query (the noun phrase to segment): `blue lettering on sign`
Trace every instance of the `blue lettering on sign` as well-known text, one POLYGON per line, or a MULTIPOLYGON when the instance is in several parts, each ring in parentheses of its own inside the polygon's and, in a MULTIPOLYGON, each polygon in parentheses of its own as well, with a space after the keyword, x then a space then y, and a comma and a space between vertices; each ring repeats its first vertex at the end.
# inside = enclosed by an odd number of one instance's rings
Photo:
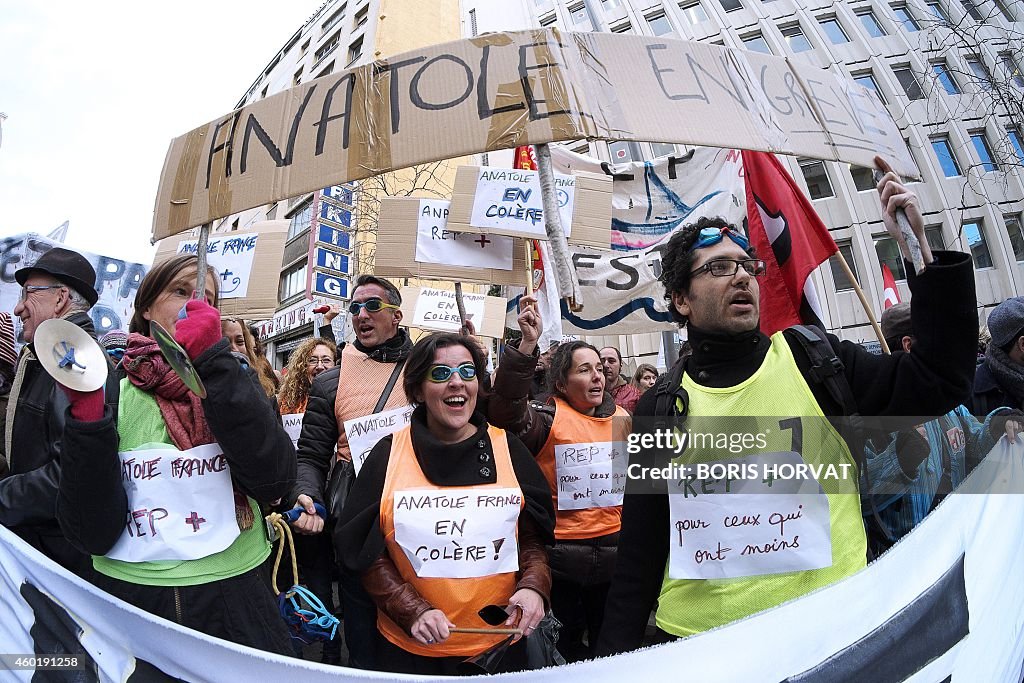
POLYGON ((338 248, 347 250, 350 249, 350 237, 348 233, 342 230, 336 229, 326 225, 318 225, 318 232, 317 241, 324 244, 331 245, 338 248))
POLYGON ((349 256, 320 247, 316 247, 316 263, 317 267, 345 274, 349 274, 349 256))
POLYGON ((351 188, 341 185, 329 186, 331 187, 324 188, 323 192, 324 196, 334 199, 346 204, 351 205, 353 204, 353 194, 351 188))
POLYGON ((337 277, 318 271, 314 271, 313 293, 329 297, 343 299, 348 298, 348 289, 349 283, 347 278, 337 277))
POLYGON ((320 205, 320 212, 319 214, 320 220, 329 222, 347 227, 351 227, 351 212, 338 206, 328 202, 322 202, 320 205))

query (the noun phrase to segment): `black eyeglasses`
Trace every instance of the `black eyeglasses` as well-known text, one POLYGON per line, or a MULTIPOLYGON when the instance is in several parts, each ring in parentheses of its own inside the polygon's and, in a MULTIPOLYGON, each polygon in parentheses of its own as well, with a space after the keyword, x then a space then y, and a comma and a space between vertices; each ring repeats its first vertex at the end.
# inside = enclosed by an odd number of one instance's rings
POLYGON ((368 313, 375 313, 385 308, 398 309, 398 305, 386 303, 379 297, 374 297, 362 302, 353 302, 349 305, 348 309, 351 315, 355 316, 359 314, 360 310, 365 307, 368 313))
POLYGON ((457 372, 462 379, 466 381, 470 381, 476 379, 476 369, 473 364, 467 362, 454 367, 443 365, 434 365, 429 368, 428 375, 429 381, 436 383, 443 383, 449 381, 452 375, 457 372))
POLYGON ((740 266, 751 276, 756 277, 764 274, 765 270, 765 264, 763 260, 757 259, 731 260, 733 259, 721 259, 711 261, 698 268, 691 271, 690 275, 693 276, 706 271, 715 277, 730 277, 736 274, 740 266))

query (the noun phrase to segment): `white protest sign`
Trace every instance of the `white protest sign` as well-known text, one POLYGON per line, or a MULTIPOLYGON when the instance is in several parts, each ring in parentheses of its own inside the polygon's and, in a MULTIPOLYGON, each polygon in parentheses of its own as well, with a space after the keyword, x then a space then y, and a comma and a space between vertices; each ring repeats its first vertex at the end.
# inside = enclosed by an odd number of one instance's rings
POLYGON ((417 576, 425 578, 469 578, 519 571, 516 528, 522 503, 522 492, 517 488, 460 488, 452 490, 408 490, 394 492, 394 507, 395 540, 403 550, 417 576))
POLYGON ((450 201, 446 200, 420 199, 417 229, 415 261, 419 263, 476 268, 488 268, 507 271, 512 270, 513 248, 513 237, 457 232, 446 230, 450 201))
MULTIPOLYGON (((538 171, 485 168, 480 168, 469 224, 477 228, 500 229, 506 234, 528 238, 547 239, 543 217, 543 209, 538 171)), ((568 238, 571 234, 571 228, 576 182, 572 176, 555 173, 555 189, 563 230, 568 238)))
POLYGON ((344 422, 344 429, 348 440, 354 468, 357 475, 366 459, 377 442, 386 436, 390 435, 409 424, 413 410, 413 406, 407 405, 359 418, 354 418, 344 422))
MULTIPOLYGON (((461 327, 461 322, 454 291, 430 288, 421 288, 418 296, 410 325, 423 329, 453 332, 458 332, 461 327)), ((467 319, 475 323, 479 329, 479 324, 484 317, 486 295, 464 293, 463 298, 467 319)))
POLYGON ((214 443, 183 451, 172 448, 160 449, 143 449, 119 453, 122 470, 122 480, 127 494, 129 511, 126 527, 107 557, 128 562, 199 559, 227 549, 240 533, 235 514, 234 495, 228 463, 219 445, 214 443))
POLYGON ((670 523, 670 551, 669 576, 674 579, 711 579, 734 578, 825 568, 832 565, 831 531, 828 499, 814 475, 793 479, 781 479, 766 475, 782 466, 804 465, 803 459, 795 452, 759 454, 740 459, 724 460, 700 464, 709 471, 707 478, 689 471, 687 479, 679 478, 669 483, 670 523))
POLYGON ((560 445, 555 446, 555 455, 559 510, 574 510, 618 506, 622 504, 627 475, 626 443, 617 441, 560 445))
MULTIPOLYGON (((216 269, 221 276, 220 295, 222 299, 244 298, 247 294, 259 233, 240 234, 229 233, 223 236, 210 235, 207 250, 208 263, 216 269)), ((196 254, 198 240, 187 240, 179 243, 177 253, 196 254)))
POLYGON ((286 414, 281 416, 283 425, 286 432, 293 442, 293 445, 297 447, 297 442, 301 432, 304 413, 294 413, 292 414, 286 414))

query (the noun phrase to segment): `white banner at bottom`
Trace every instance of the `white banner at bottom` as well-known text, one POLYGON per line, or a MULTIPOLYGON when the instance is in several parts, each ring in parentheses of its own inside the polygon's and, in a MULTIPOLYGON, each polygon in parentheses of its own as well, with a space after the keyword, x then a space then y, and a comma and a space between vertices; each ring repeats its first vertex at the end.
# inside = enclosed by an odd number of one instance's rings
MULTIPOLYGON (((680 677, 709 683, 732 681, 819 681, 906 680, 918 683, 946 680, 1020 681, 1024 652, 1024 514, 1024 445, 1008 446, 1005 436, 965 483, 914 530, 874 564, 839 583, 744 620, 684 640, 595 661, 498 677, 502 681, 578 681, 674 680, 680 677)), ((5 606, 0 625, 0 648, 7 653, 59 655, 78 658, 77 682, 164 680, 158 673, 188 681, 300 680, 306 683, 396 679, 396 675, 333 667, 267 654, 193 632, 130 606, 94 588, 43 557, 9 531, 0 526, 0 603, 5 606)), ((0 680, 31 681, 32 670, 3 670, 0 680)), ((439 677, 401 676, 402 680, 443 680, 439 677)))

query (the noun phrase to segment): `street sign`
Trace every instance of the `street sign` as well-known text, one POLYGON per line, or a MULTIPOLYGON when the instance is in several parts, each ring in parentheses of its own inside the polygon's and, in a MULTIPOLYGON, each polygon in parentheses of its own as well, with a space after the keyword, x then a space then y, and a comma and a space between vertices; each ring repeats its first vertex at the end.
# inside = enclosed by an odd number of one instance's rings
POLYGON ((331 227, 327 225, 318 225, 317 242, 345 250, 351 249, 350 242, 350 235, 343 230, 331 227))
POLYGON ((315 249, 315 266, 319 269, 323 269, 347 275, 350 274, 349 259, 347 255, 327 249, 318 245, 315 249))
POLYGON ((324 272, 314 271, 314 277, 312 287, 314 294, 318 294, 323 296, 338 299, 348 299, 348 294, 349 282, 347 278, 334 276, 324 272))
POLYGON ((326 221, 340 226, 351 227, 351 221, 352 215, 350 211, 332 203, 323 200, 320 204, 319 221, 326 221))
POLYGON ((351 206, 353 205, 353 192, 350 187, 343 185, 335 185, 323 189, 323 196, 351 206))

